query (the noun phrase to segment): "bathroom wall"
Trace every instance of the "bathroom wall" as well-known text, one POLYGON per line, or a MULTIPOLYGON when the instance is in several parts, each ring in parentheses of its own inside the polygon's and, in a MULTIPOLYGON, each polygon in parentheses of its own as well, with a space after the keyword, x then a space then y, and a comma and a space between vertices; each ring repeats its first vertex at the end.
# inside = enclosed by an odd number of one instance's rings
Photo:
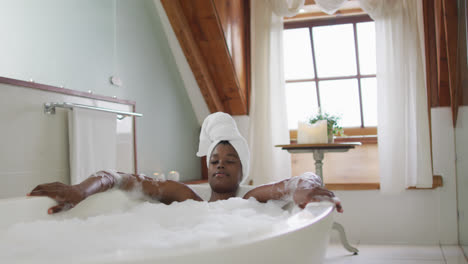
POLYGON ((460 106, 458 110, 458 116, 455 131, 456 159, 457 179, 458 232, 460 246, 463 248, 466 257, 468 257, 468 142, 467 138, 468 132, 468 54, 467 31, 468 27, 467 6, 467 1, 462 0, 458 0, 458 40, 457 44, 458 48, 457 54, 458 90, 458 94, 457 98, 460 106))
POLYGON ((456 138, 456 148, 457 180, 458 208, 459 220, 458 224, 459 230, 459 241, 464 250, 466 256, 468 256, 468 136, 468 106, 463 106, 459 108, 459 114, 455 132, 456 138))
MULTIPOLYGON (((340 198, 344 207, 344 213, 337 215, 336 220, 344 226, 351 242, 356 243, 425 244, 433 245, 442 244, 458 245, 457 224, 455 155, 454 131, 451 119, 451 111, 449 107, 432 108, 432 126, 433 158, 434 174, 443 176, 444 186, 433 190, 407 190, 397 194, 382 194, 379 190, 359 191, 335 191, 336 195, 340 198)), ((333 234, 333 239, 337 241, 337 235, 333 234)))
MULTIPOLYGON (((182 181, 200 177, 200 161, 195 156, 198 145, 199 125, 177 69, 153 1, 149 0, 126 1, 122 0, 45 0, 41 1, 27 0, 0 0, 0 72, 0 76, 42 83, 80 91, 89 91, 98 94, 136 101, 136 110, 145 116, 136 121, 138 169, 142 173, 150 174, 156 171, 165 172, 176 170, 180 172, 182 181), (118 88, 109 82, 110 76, 118 76, 124 84, 118 88)), ((5 141, 10 139, 0 133, 0 140, 5 141)))
MULTIPOLYGON (((43 109, 44 102, 67 102, 109 108, 128 112, 132 110, 132 105, 87 98, 15 85, 0 83, 0 104, 2 108, 0 119, 2 126, 1 133, 3 140, 0 140, 0 199, 22 196, 29 192, 36 186, 43 183, 59 181, 65 183, 70 183, 68 131, 68 110, 61 108, 57 108, 54 114, 44 114, 43 109)), ((133 118, 116 119, 116 149, 115 158, 116 170, 134 172, 133 118)))

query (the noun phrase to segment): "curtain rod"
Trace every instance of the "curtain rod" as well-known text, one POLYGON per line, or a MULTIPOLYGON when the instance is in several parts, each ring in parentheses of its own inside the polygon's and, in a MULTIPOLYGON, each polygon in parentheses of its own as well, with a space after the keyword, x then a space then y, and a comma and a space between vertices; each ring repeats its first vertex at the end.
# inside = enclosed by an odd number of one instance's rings
POLYGON ((100 111, 108 112, 117 114, 117 118, 120 120, 126 117, 127 116, 132 116, 141 117, 144 115, 140 113, 129 112, 118 110, 114 110, 112 109, 93 106, 85 105, 80 104, 63 102, 64 103, 55 103, 51 102, 49 103, 44 103, 44 113, 49 114, 55 114, 55 108, 58 107, 72 109, 75 107, 100 111))

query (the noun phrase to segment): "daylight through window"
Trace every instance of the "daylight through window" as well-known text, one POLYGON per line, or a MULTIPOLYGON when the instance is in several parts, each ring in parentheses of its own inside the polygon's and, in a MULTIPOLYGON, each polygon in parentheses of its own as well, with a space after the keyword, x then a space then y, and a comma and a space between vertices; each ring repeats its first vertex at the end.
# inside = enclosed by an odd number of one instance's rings
POLYGON ((360 16, 352 18, 313 21, 285 23, 284 38, 284 62, 286 85, 286 93, 289 129, 297 129, 297 121, 305 121, 320 110, 335 115, 341 116, 341 127, 377 127, 377 93, 374 22, 367 16, 360 16))

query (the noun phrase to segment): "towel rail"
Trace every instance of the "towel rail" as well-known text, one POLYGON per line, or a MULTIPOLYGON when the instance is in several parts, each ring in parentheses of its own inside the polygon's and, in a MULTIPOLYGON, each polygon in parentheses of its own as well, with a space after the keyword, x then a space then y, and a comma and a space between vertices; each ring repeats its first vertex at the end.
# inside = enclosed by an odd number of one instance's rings
POLYGON ((115 110, 107 108, 85 105, 73 103, 66 103, 68 102, 58 103, 51 102, 49 103, 44 103, 44 113, 49 114, 55 114, 55 109, 56 107, 72 109, 75 107, 100 111, 108 112, 117 114, 117 118, 120 120, 126 117, 127 116, 132 116, 141 117, 144 115, 140 113, 139 113, 123 111, 119 110, 115 110))

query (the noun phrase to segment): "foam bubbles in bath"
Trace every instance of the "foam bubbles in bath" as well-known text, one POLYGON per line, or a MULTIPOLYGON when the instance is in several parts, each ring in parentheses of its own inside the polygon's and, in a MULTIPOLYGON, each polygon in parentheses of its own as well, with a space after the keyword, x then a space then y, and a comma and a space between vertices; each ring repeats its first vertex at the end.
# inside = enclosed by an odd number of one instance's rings
POLYGON ((73 218, 69 219, 57 218, 53 220, 43 220, 24 223, 18 223, 5 230, 0 230, 0 261, 4 263, 21 262, 21 259, 27 260, 61 262, 72 259, 81 261, 94 260, 100 256, 112 256, 116 257, 144 251, 162 255, 167 254, 175 254, 183 250, 196 250, 235 243, 248 239, 260 238, 278 230, 288 224, 287 220, 291 217, 291 213, 282 209, 280 203, 270 202, 263 204, 253 199, 230 198, 232 199, 209 203, 190 200, 169 204, 144 202, 124 212, 120 211, 84 219, 73 218))

